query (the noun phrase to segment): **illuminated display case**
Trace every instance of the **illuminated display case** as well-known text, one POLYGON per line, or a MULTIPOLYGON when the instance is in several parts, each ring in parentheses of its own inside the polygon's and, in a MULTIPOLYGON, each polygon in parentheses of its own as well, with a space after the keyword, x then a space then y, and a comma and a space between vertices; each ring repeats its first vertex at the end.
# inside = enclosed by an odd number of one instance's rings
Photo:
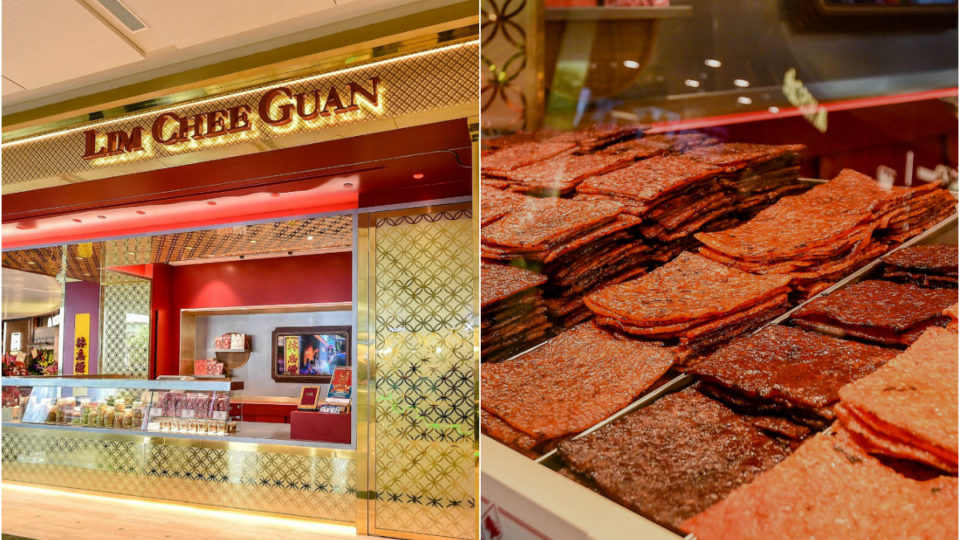
POLYGON ((802 175, 829 179, 844 167, 893 176, 898 184, 956 177, 957 61, 956 2, 849 2, 829 0, 786 2, 751 0, 740 2, 673 0, 662 2, 546 0, 542 8, 528 1, 521 10, 505 0, 484 3, 484 135, 542 128, 565 130, 597 124, 637 123, 649 126, 648 134, 694 129, 724 140, 774 144, 801 143, 807 145, 802 175))
POLYGON ((49 378, 3 377, 3 388, 17 388, 20 395, 29 395, 18 403, 5 403, 4 420, 17 423, 54 425, 86 430, 114 430, 158 432, 176 434, 221 436, 237 431, 238 420, 230 418, 230 391, 244 386, 238 381, 139 380, 135 379, 66 377, 49 378))

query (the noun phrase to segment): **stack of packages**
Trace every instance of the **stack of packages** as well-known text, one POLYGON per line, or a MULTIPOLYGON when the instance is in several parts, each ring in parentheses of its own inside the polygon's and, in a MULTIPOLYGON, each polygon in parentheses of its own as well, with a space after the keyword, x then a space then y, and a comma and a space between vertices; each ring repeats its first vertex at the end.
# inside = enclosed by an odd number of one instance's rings
POLYGON ((660 379, 674 363, 674 355, 666 349, 655 345, 619 338, 587 322, 552 339, 541 346, 516 358, 495 364, 484 363, 481 368, 481 382, 483 390, 481 426, 484 433, 529 456, 535 456, 552 448, 563 438, 580 432, 605 419, 630 403, 660 379), (567 391, 576 388, 581 392, 567 391))
POLYGON ((481 357, 484 362, 496 362, 523 350, 540 341, 546 334, 551 325, 547 319, 545 306, 540 287, 546 281, 546 277, 523 269, 503 265, 483 263, 481 267, 481 319, 481 357))
POLYGON ((637 279, 604 288, 584 298, 586 306, 597 315, 597 324, 640 338, 676 342, 678 356, 686 362, 693 354, 703 354, 713 346, 755 329, 786 310, 790 277, 774 275, 764 276, 743 272, 689 252, 684 252, 672 261, 637 279))
POLYGON ((958 471, 958 344, 956 334, 942 328, 931 328, 905 351, 869 376, 843 387, 840 391, 841 401, 836 410, 842 426, 870 453, 913 461, 956 475, 958 471))
POLYGON ((521 265, 549 277, 543 287, 547 297, 548 314, 561 326, 570 327, 588 318, 591 313, 582 305, 582 296, 601 284, 618 282, 644 272, 644 265, 648 260, 643 254, 650 249, 630 230, 640 223, 640 218, 621 213, 620 205, 612 202, 588 203, 567 199, 526 197, 526 202, 502 217, 483 226, 481 233, 481 253, 483 258, 521 265))
POLYGON ((800 156, 805 148, 803 145, 770 145, 743 143, 726 143, 692 149, 686 156, 723 168, 726 174, 721 177, 726 187, 736 194, 736 211, 745 217, 755 215, 759 210, 783 196, 806 190, 806 186, 798 182, 800 156))
POLYGON ((891 280, 910 283, 924 287, 958 287, 958 246, 940 245, 920 245, 897 250, 884 258, 882 278, 891 280))
POLYGON ((691 367, 687 372, 701 377, 701 391, 723 402, 740 413, 752 415, 753 424, 777 436, 794 440, 803 439, 813 429, 823 429, 836 418, 832 407, 839 399, 838 392, 842 386, 871 373, 897 354, 895 350, 843 340, 791 327, 771 325, 752 335, 739 338, 691 367))
MULTIPOLYGON (((883 189, 871 178, 851 170, 844 170, 834 179, 797 196, 783 198, 746 223, 732 229, 694 235, 704 246, 699 250, 702 255, 745 271, 760 274, 779 274, 789 276, 797 298, 811 297, 889 249, 891 236, 886 233, 893 217, 915 197, 922 198, 933 192, 939 201, 945 197, 953 201, 949 193, 931 184, 916 188, 883 189)), ((909 234, 919 234, 927 220, 920 219, 910 223, 909 234)), ((900 231, 898 238, 907 233, 900 231)))
POLYGON ((789 454, 790 448, 767 436, 722 404, 702 395, 693 387, 665 396, 585 436, 560 443, 558 452, 570 469, 592 481, 601 492, 623 505, 677 532, 682 522, 718 501, 729 492, 785 459, 789 454))
POLYGON ((956 289, 929 289, 910 284, 904 284, 881 280, 865 280, 854 284, 812 301, 802 307, 793 315, 792 322, 798 326, 813 329, 840 337, 850 337, 890 346, 905 346, 911 344, 930 326, 946 326, 950 319, 942 313, 957 301, 956 289))

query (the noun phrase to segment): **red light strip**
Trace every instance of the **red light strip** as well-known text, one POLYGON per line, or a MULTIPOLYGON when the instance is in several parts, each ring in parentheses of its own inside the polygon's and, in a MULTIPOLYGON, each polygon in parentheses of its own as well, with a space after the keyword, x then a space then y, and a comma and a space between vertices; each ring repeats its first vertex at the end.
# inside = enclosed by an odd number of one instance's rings
MULTIPOLYGON (((799 116, 804 114, 799 107, 782 108, 775 113, 766 110, 681 120, 657 123, 653 123, 647 133, 651 134, 703 128, 799 116)), ((882 106, 958 96, 958 87, 948 88, 885 96, 852 99, 819 104, 829 112, 882 106)))

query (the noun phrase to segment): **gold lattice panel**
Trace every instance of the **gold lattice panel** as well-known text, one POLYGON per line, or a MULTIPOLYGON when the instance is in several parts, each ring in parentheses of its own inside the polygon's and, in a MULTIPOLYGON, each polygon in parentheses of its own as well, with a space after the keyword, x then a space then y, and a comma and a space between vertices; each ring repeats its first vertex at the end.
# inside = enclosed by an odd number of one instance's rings
POLYGON ((375 261, 376 408, 374 433, 375 443, 375 529, 379 531, 400 531, 460 538, 473 538, 476 533, 475 452, 477 445, 475 397, 478 364, 474 349, 475 321, 473 302, 477 284, 473 253, 471 214, 469 210, 378 219, 376 224, 375 261))
POLYGON ((4 480, 8 480, 192 503, 347 522, 355 521, 356 495, 354 485, 356 462, 350 458, 311 456, 306 449, 302 454, 258 451, 253 445, 249 449, 213 448, 200 445, 166 444, 155 438, 125 437, 107 440, 60 432, 24 429, 4 431, 2 438, 2 463, 4 480))
POLYGON ((121 375, 134 378, 147 378, 149 366, 149 344, 151 284, 150 280, 110 271, 104 271, 101 287, 101 319, 102 331, 100 363, 99 373, 121 375))
POLYGON ((511 131, 536 128, 540 116, 539 69, 538 54, 542 54, 542 1, 532 0, 481 0, 481 27, 482 45, 481 68, 481 116, 482 128, 486 130, 511 131))
POLYGON ((194 141, 168 147, 152 141, 150 135, 152 124, 160 110, 140 112, 113 120, 89 123, 62 133, 6 144, 2 147, 2 183, 4 188, 42 179, 88 179, 71 175, 112 168, 116 172, 102 171, 101 177, 124 174, 124 166, 137 162, 151 161, 206 150, 212 144, 219 148, 269 140, 296 139, 298 144, 317 142, 322 129, 360 124, 369 121, 413 115, 443 108, 460 107, 475 103, 479 88, 476 74, 480 43, 472 41, 406 57, 400 57, 340 71, 285 83, 277 82, 215 98, 206 98, 175 108, 176 114, 182 117, 243 105, 252 105, 255 114, 260 96, 271 87, 287 86, 294 94, 335 87, 343 91, 350 82, 363 83, 366 89, 370 77, 381 77, 380 108, 364 109, 345 114, 319 118, 310 122, 298 121, 273 130, 253 118, 253 130, 211 140, 200 146, 194 141), (143 139, 145 151, 91 161, 83 160, 84 144, 83 130, 94 126, 102 133, 122 130, 129 134, 134 127, 145 128, 143 139))

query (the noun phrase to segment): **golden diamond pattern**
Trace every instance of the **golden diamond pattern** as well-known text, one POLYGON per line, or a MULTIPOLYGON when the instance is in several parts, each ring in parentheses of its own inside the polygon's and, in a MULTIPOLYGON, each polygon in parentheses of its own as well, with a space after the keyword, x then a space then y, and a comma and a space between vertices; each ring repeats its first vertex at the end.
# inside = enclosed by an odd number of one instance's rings
MULTIPOLYGON (((214 139, 220 148, 264 140, 298 137, 319 131, 331 125, 344 126, 385 118, 397 117, 474 103, 478 92, 477 69, 480 43, 473 41, 427 52, 286 83, 276 82, 212 99, 206 98, 176 108, 176 113, 182 117, 242 105, 251 105, 256 110, 257 101, 266 89, 285 85, 295 93, 333 86, 343 89, 350 82, 364 82, 376 75, 382 79, 381 110, 361 111, 308 123, 299 122, 274 130, 257 127, 239 136, 214 139)), ((123 130, 128 133, 135 127, 143 127, 146 152, 122 156, 123 162, 86 161, 81 158, 84 150, 84 138, 82 128, 18 143, 7 144, 2 147, 2 183, 3 187, 43 179, 58 178, 110 167, 117 170, 112 174, 106 173, 100 177, 124 174, 124 164, 165 158, 185 153, 203 151, 206 147, 187 145, 174 148, 152 143, 149 135, 156 113, 137 113, 106 122, 91 122, 81 127, 85 129, 95 125, 100 132, 123 130)), ((299 144, 317 142, 317 137, 306 137, 299 144)), ((71 177, 72 181, 85 178, 71 177)))
POLYGON ((151 284, 150 280, 112 271, 104 270, 101 286, 101 318, 102 330, 100 368, 99 373, 121 375, 134 378, 146 378, 149 370, 149 345, 151 284))
POLYGON ((354 486, 356 463, 353 459, 266 452, 254 448, 250 450, 212 448, 158 443, 156 439, 132 437, 124 440, 90 439, 72 435, 48 432, 32 433, 6 430, 2 436, 3 479, 9 480, 183 502, 242 509, 353 523, 355 519, 356 497, 354 486))
POLYGON ((477 285, 473 253, 471 212, 466 210, 381 219, 376 222, 375 301, 376 369, 375 466, 375 529, 383 531, 398 531, 470 539, 476 534, 475 478, 477 357, 474 348, 477 315, 472 308, 477 285))

